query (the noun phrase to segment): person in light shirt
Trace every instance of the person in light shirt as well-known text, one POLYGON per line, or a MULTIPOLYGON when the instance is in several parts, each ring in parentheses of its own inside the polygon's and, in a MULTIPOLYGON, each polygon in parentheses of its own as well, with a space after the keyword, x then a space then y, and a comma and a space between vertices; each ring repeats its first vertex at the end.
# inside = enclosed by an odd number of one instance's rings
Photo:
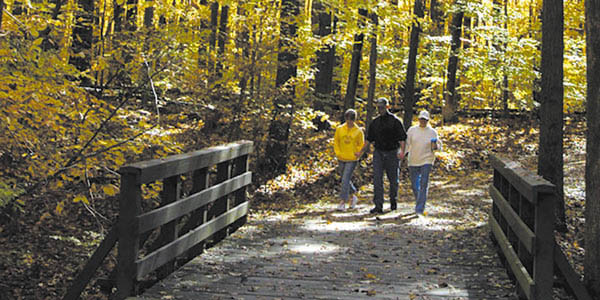
POLYGON ((357 112, 353 109, 349 109, 344 113, 345 122, 337 127, 334 136, 334 148, 335 154, 339 162, 339 168, 342 175, 340 197, 341 201, 337 210, 345 211, 347 202, 349 202, 350 208, 353 209, 356 207, 358 198, 355 194, 357 191, 351 180, 353 172, 357 164, 359 158, 357 154, 362 149, 364 142, 364 135, 362 130, 355 123, 357 112))
POLYGON ((415 213, 419 215, 424 214, 427 197, 429 181, 429 176, 431 172, 435 159, 434 151, 441 150, 442 144, 439 138, 436 130, 431 127, 428 123, 430 116, 428 112, 424 110, 419 113, 419 124, 411 127, 407 132, 407 144, 406 148, 408 153, 408 164, 412 189, 415 199, 415 213))

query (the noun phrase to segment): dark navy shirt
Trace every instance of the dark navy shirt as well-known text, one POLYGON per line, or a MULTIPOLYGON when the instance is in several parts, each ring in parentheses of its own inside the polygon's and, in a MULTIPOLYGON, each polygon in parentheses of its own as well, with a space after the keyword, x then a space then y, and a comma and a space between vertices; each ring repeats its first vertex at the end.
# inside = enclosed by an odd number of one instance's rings
POLYGON ((400 141, 405 141, 407 137, 402 121, 389 111, 382 115, 381 115, 374 119, 369 127, 366 139, 368 141, 374 145, 375 149, 383 151, 389 151, 398 149, 400 146, 400 141))

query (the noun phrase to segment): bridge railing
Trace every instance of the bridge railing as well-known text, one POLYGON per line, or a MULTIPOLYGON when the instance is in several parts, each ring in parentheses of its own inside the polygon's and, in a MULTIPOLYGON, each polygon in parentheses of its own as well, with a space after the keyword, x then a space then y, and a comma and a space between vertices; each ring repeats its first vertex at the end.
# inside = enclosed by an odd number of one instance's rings
POLYGON ((174 271, 178 260, 187 261, 201 253, 206 248, 213 246, 245 223, 249 205, 245 197, 245 187, 251 183, 252 174, 248 170, 248 157, 252 150, 254 144, 248 140, 210 148, 193 152, 131 164, 120 168, 121 183, 118 225, 113 227, 75 280, 63 299, 77 299, 91 278, 94 272, 118 241, 117 265, 111 276, 116 279, 116 299, 122 299, 138 293, 140 281, 156 270, 157 278, 162 278, 174 271), (142 186, 162 181, 162 189, 160 193, 160 207, 143 212, 143 206, 150 206, 142 198, 142 186), (186 184, 192 188, 184 194, 181 187, 186 184))
POLYGON ((528 299, 552 299, 553 276, 554 260, 554 207, 556 199, 555 186, 546 180, 522 168, 518 164, 497 156, 492 155, 489 160, 494 170, 493 182, 489 189, 493 202, 492 209, 489 219, 492 235, 501 250, 501 257, 511 277, 515 279, 523 295, 528 299))

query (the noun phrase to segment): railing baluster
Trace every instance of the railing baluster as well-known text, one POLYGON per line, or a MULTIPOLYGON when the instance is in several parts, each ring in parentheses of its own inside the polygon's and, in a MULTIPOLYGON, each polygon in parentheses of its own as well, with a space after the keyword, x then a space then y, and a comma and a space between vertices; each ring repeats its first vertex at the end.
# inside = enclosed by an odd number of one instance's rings
MULTIPOLYGON (((170 177, 163 179, 163 188, 161 198, 162 204, 163 206, 177 201, 181 192, 181 184, 180 175, 170 177)), ((178 221, 177 219, 161 226, 161 231, 159 239, 160 241, 160 247, 174 241, 177 237, 177 233, 176 228, 178 221)), ((163 278, 174 271, 175 267, 175 260, 172 260, 159 269, 158 274, 158 278, 163 278)))
MULTIPOLYGON (((184 234, 207 221, 207 207, 203 206, 193 212, 185 225, 183 226, 180 234, 184 234)), ((208 168, 203 168, 194 171, 192 175, 192 188, 191 193, 193 194, 201 191, 207 188, 209 184, 208 168)), ((201 242, 190 249, 185 256, 185 260, 188 261, 201 254, 204 250, 205 243, 201 242)))

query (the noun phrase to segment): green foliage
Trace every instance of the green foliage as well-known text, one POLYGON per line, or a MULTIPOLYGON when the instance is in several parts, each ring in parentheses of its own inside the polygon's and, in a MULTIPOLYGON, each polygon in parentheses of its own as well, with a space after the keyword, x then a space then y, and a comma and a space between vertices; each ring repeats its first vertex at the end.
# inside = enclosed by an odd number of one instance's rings
MULTIPOLYGON (((20 188, 14 186, 14 184, 10 184, 3 181, 0 181, 0 208, 2 208, 8 205, 15 200, 18 196, 24 192, 24 190, 20 188)), ((18 203, 19 205, 22 203, 18 203)))

